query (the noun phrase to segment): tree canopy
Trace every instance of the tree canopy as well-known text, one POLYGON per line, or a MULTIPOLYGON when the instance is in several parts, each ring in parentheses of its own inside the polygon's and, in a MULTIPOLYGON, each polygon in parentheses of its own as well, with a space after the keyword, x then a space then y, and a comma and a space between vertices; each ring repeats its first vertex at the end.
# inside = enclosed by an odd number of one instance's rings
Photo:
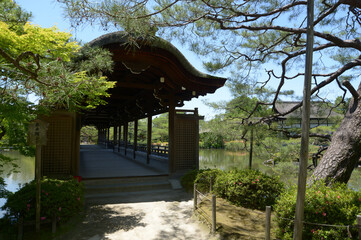
POLYGON ((27 130, 27 123, 41 115, 57 109, 66 109, 72 111, 77 111, 88 108, 92 108, 104 102, 103 97, 107 95, 107 89, 113 86, 113 82, 108 82, 103 73, 112 71, 112 63, 110 53, 104 50, 84 47, 71 38, 71 34, 59 31, 56 27, 44 28, 29 22, 31 15, 11 0, 0 1, 0 108, 0 145, 12 146, 26 154, 32 154, 26 142, 27 130))
MULTIPOLYGON (((255 124, 253 117, 261 105, 270 106, 274 113, 257 118, 256 123, 265 123, 286 115, 302 106, 302 102, 285 112, 278 112, 275 106, 278 101, 282 101, 281 95, 289 81, 301 82, 304 75, 303 67, 306 50, 307 1, 300 0, 288 1, 276 0, 272 1, 198 0, 194 1, 174 0, 136 0, 128 1, 106 0, 100 1, 56 0, 64 4, 66 11, 74 26, 85 24, 98 24, 105 29, 119 29, 128 31, 130 43, 138 36, 151 38, 155 34, 180 41, 197 53, 205 56, 204 66, 210 71, 218 71, 227 70, 230 74, 230 85, 240 94, 252 98, 257 92, 266 92, 270 95, 266 102, 259 98, 251 111, 247 111, 243 122, 251 121, 255 124)), ((331 140, 336 144, 327 151, 333 153, 324 158, 324 164, 316 172, 324 171, 323 177, 329 182, 332 178, 347 181, 361 154, 357 149, 361 136, 354 134, 359 115, 358 102, 361 90, 357 91, 354 86, 359 84, 359 75, 361 63, 360 55, 361 47, 360 37, 361 13, 361 2, 353 0, 315 0, 314 36, 314 59, 312 97, 324 101, 331 101, 327 97, 329 93, 328 85, 336 86, 340 91, 336 96, 343 95, 339 103, 343 102, 348 91, 353 97, 345 119, 346 123, 341 123, 339 138, 331 140), (341 138, 351 139, 343 148, 339 148, 341 138), (326 171, 324 168, 329 161, 336 163, 326 171), (338 168, 341 158, 349 162, 340 165, 347 166, 338 168), (354 115, 355 121, 349 126, 347 122, 354 115), (338 148, 338 153, 332 151, 338 148), (338 160, 332 158, 337 155, 338 160)))

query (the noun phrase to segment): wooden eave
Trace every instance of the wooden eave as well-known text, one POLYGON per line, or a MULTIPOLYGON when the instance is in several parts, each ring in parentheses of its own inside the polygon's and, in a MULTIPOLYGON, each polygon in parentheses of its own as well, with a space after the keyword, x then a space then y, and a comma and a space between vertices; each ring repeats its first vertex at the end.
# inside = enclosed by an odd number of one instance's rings
POLYGON ((82 125, 108 126, 115 125, 167 112, 168 110, 170 101, 174 101, 177 107, 182 107, 184 101, 188 101, 195 97, 203 96, 209 93, 213 93, 220 87, 224 85, 226 79, 212 76, 198 72, 184 57, 174 46, 162 39, 158 38, 154 39, 155 45, 148 41, 139 48, 131 50, 125 45, 125 41, 121 32, 118 32, 105 35, 91 42, 90 46, 99 46, 107 49, 111 52, 114 63, 113 72, 107 76, 110 81, 116 81, 115 88, 109 89, 110 97, 106 98, 108 104, 100 106, 95 109, 84 113, 82 119, 82 125))

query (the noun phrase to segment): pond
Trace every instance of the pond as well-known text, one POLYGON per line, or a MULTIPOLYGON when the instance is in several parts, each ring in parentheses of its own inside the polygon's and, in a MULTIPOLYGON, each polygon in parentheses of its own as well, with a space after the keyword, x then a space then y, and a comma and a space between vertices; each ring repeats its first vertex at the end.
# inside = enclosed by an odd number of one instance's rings
MULTIPOLYGON (((249 154, 246 152, 237 152, 229 151, 222 149, 200 149, 199 154, 200 163, 200 168, 204 169, 207 168, 218 168, 224 170, 230 170, 235 168, 239 168, 244 169, 249 167, 249 154)), ((264 160, 254 156, 252 162, 252 168, 260 170, 268 174, 272 175, 272 174, 280 176, 281 180, 287 183, 297 183, 298 169, 297 163, 278 163, 275 167, 263 164, 264 160)), ((354 170, 348 184, 350 188, 357 190, 361 190, 361 167, 354 170)), ((311 173, 309 171, 309 176, 311 173)))
MULTIPOLYGON (((23 184, 29 182, 34 179, 35 167, 35 159, 32 157, 28 157, 24 156, 17 152, 11 151, 7 152, 4 152, 5 155, 16 159, 15 163, 19 166, 18 171, 18 173, 9 173, 12 167, 9 165, 5 165, 4 167, 4 171, 1 176, 5 179, 5 183, 7 184, 6 189, 10 191, 14 192, 18 189, 19 185, 19 184, 23 184)), ((5 203, 5 199, 0 199, 0 206, 1 206, 5 203)), ((0 210, 0 217, 2 216, 2 212, 0 210)))
MULTIPOLYGON (((200 163, 200 168, 218 168, 224 170, 229 170, 235 168, 240 168, 244 169, 249 167, 249 157, 248 153, 242 152, 234 152, 221 149, 200 149, 199 155, 200 163)), ((16 152, 5 152, 6 155, 17 159, 16 162, 19 166, 19 173, 12 173, 8 175, 11 166, 5 166, 5 170, 2 175, 5 179, 7 185, 7 189, 13 192, 17 190, 18 186, 34 179, 35 160, 31 157, 25 157, 16 152)), ((252 163, 252 168, 260 170, 269 174, 276 174, 280 176, 282 181, 290 181, 295 183, 297 179, 298 168, 297 165, 291 163, 285 164, 279 164, 275 167, 267 166, 263 164, 263 160, 256 157, 254 157, 252 163)), ((353 173, 349 183, 350 187, 357 190, 361 190, 361 168, 357 168, 353 173)), ((0 207, 4 204, 5 200, 0 198, 0 207)), ((0 211, 0 217, 3 215, 0 211)))

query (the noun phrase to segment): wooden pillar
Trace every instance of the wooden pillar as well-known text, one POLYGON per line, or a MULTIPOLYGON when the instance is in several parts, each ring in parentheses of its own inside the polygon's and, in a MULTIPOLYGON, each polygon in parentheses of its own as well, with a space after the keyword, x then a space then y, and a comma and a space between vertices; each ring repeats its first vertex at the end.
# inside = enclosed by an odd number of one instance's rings
POLYGON ((196 132, 197 130, 196 139, 196 157, 195 155, 196 163, 196 169, 199 169, 199 121, 198 108, 196 108, 194 109, 194 113, 196 120, 196 132))
POLYGON ((152 116, 148 116, 147 127, 147 164, 151 163, 150 162, 151 147, 152 139, 152 116))
POLYGON ((106 141, 106 147, 107 149, 109 144, 110 138, 110 127, 108 127, 107 129, 106 136, 107 134, 106 141))
POLYGON ((113 131, 113 150, 114 148, 114 147, 117 143, 117 138, 118 130, 118 126, 114 126, 113 131))
POLYGON ((101 133, 99 127, 97 127, 98 136, 97 139, 97 144, 101 143, 100 142, 100 135, 101 133))
POLYGON ((103 128, 102 131, 102 144, 106 145, 105 144, 105 138, 106 140, 105 132, 105 128, 103 128))
POLYGON ((168 158, 169 170, 169 174, 171 174, 175 172, 175 157, 174 159, 175 146, 174 142, 175 142, 175 104, 174 97, 171 96, 169 100, 169 120, 168 118, 169 143, 168 150, 169 148, 168 158))
POLYGON ((133 155, 133 159, 137 158, 136 157, 137 146, 138 132, 138 120, 135 120, 134 123, 134 140, 133 155))
POLYGON ((124 154, 126 155, 127 154, 128 138, 128 122, 125 122, 124 127, 124 144, 125 150, 124 154))
POLYGON ((120 152, 121 137, 121 125, 119 125, 118 141, 118 152, 120 152))

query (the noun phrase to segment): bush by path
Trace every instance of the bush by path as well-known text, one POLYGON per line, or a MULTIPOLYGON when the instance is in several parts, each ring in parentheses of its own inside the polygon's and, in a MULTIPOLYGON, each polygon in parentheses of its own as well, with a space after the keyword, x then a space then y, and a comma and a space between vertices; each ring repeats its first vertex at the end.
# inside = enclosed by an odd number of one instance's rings
MULTIPOLYGON (((307 188, 305 201, 304 220, 306 224, 304 224, 303 235, 303 239, 358 239, 357 229, 351 226, 356 225, 356 218, 361 210, 361 192, 351 190, 346 187, 346 185, 335 185, 332 187, 326 187, 323 182, 318 182, 307 188), (350 226, 349 231, 344 227, 331 227, 307 224, 307 223, 314 223, 334 225, 350 226)), ((277 223, 277 237, 284 239, 292 239, 293 229, 293 221, 287 220, 288 219, 294 219, 295 215, 297 188, 297 186, 294 186, 281 195, 274 208, 276 217, 275 220, 277 223)))
POLYGON ((264 210, 266 206, 272 206, 277 198, 283 190, 284 186, 277 177, 269 176, 257 170, 252 170, 248 169, 240 170, 223 171, 218 169, 207 169, 205 170, 194 170, 185 175, 182 179, 181 182, 184 188, 191 190, 194 183, 197 183, 197 188, 202 192, 208 192, 209 188, 210 179, 212 176, 213 187, 213 191, 216 195, 225 199, 235 205, 253 209, 264 210))
MULTIPOLYGON (((47 179, 43 179, 41 185, 41 220, 50 219, 54 216, 56 216, 58 221, 66 221, 83 210, 84 190, 83 184, 74 179, 67 180, 47 179)), ((6 211, 5 217, 16 220, 23 216, 25 221, 30 220, 35 220, 35 202, 36 185, 35 181, 33 181, 24 185, 16 192, 9 195, 7 200, 2 209, 2 210, 6 211)))

